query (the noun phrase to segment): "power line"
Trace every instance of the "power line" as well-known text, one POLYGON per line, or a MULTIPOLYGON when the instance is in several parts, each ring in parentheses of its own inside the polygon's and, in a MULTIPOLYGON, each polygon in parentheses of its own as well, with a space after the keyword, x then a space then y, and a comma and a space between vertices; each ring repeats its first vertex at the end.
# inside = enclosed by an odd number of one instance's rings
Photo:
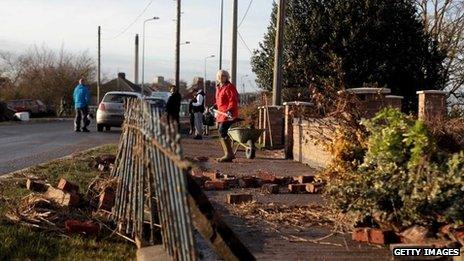
POLYGON ((153 2, 153 0, 149 2, 142 11, 135 19, 135 20, 126 27, 118 34, 112 38, 110 39, 115 39, 119 37, 124 34, 127 30, 135 24, 138 20, 145 12, 153 2))
POLYGON ((238 34, 242 44, 247 48, 251 55, 253 55, 253 52, 252 51, 248 46, 242 36, 240 32, 238 32, 238 34))
POLYGON ((238 26, 238 28, 241 26, 247 15, 253 2, 253 0, 250 0, 249 4, 245 13, 240 22, 238 26))

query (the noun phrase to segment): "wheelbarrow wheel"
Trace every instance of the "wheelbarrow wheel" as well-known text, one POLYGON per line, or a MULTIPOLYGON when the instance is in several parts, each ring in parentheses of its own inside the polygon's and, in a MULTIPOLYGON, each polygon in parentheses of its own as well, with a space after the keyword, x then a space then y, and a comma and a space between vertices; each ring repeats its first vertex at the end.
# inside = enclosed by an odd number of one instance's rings
POLYGON ((248 140, 247 143, 247 147, 245 152, 247 160, 248 159, 254 159, 255 157, 256 151, 254 143, 252 140, 248 140))

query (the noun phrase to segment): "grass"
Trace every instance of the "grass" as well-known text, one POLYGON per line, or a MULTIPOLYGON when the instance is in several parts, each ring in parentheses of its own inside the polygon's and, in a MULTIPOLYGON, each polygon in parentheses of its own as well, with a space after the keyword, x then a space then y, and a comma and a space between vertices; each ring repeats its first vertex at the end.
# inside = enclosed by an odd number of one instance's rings
POLYGON ((48 181, 51 185, 56 185, 61 176, 79 185, 81 193, 85 193, 90 181, 98 175, 97 171, 88 166, 93 157, 103 154, 115 154, 117 149, 116 145, 107 145, 68 158, 55 161, 28 169, 27 171, 6 179, 0 179, 0 260, 22 259, 43 260, 86 260, 90 259, 107 260, 126 260, 135 259, 135 253, 136 249, 134 245, 114 235, 110 235, 109 231, 102 232, 95 238, 79 236, 65 236, 57 233, 40 230, 9 222, 4 217, 8 204, 14 204, 30 193, 24 186, 26 176, 32 175, 48 181))

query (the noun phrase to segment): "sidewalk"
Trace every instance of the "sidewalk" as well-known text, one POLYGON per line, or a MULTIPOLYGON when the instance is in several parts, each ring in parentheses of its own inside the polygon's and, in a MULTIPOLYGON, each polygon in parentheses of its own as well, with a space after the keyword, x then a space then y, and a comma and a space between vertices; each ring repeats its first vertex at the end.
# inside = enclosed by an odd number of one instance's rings
MULTIPOLYGON (((358 243, 351 240, 351 234, 336 234, 316 243, 306 241, 316 240, 331 234, 333 230, 329 227, 319 226, 295 226, 289 225, 274 227, 269 222, 255 218, 247 219, 234 214, 234 207, 225 203, 226 195, 234 192, 251 193, 259 205, 273 204, 275 206, 302 206, 315 205, 324 206, 324 200, 321 195, 305 194, 287 194, 265 195, 260 194, 259 189, 234 189, 227 191, 212 191, 206 192, 213 204, 223 216, 224 219, 239 236, 245 244, 252 252, 258 260, 382 260, 387 260, 391 259, 390 251, 385 247, 373 246, 358 243), (289 238, 303 238, 305 242, 295 242, 296 240, 289 240, 289 238)), ((195 158, 199 156, 208 157, 208 161, 200 164, 208 170, 218 170, 224 174, 240 176, 253 175, 260 169, 277 175, 290 177, 304 175, 315 175, 315 170, 302 164, 289 160, 277 159, 274 152, 266 151, 258 151, 256 160, 246 160, 243 151, 239 151, 235 162, 218 164, 215 159, 223 153, 216 139, 207 139, 199 141, 184 137, 182 144, 185 157, 195 158)))

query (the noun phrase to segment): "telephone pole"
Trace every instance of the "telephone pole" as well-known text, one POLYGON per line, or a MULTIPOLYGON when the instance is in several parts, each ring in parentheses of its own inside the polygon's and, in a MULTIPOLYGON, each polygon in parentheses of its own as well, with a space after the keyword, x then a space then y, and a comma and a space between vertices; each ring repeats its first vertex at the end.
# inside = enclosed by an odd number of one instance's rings
POLYGON ((176 39, 176 59, 175 78, 175 84, 178 90, 180 87, 180 40, 181 20, 181 0, 177 0, 177 20, 176 39))
POLYGON ((278 14, 277 23, 277 30, 275 44, 275 55, 273 77, 273 100, 272 98, 273 105, 279 106, 282 105, 281 90, 282 92, 282 74, 283 52, 284 32, 285 14, 286 0, 279 0, 278 14))
POLYGON ((238 0, 233 0, 233 11, 232 40, 231 71, 231 80, 232 84, 236 85, 237 71, 237 28, 238 8, 238 0))
POLYGON ((98 48, 97 67, 97 106, 100 102, 100 94, 101 76, 101 26, 98 26, 98 48))
POLYGON ((135 39, 135 53, 134 70, 134 82, 137 86, 138 85, 139 73, 139 36, 140 35, 136 34, 135 39))
POLYGON ((224 0, 221 0, 221 9, 220 26, 220 42, 219 59, 219 70, 222 70, 222 62, 223 44, 223 20, 224 4, 224 0))

